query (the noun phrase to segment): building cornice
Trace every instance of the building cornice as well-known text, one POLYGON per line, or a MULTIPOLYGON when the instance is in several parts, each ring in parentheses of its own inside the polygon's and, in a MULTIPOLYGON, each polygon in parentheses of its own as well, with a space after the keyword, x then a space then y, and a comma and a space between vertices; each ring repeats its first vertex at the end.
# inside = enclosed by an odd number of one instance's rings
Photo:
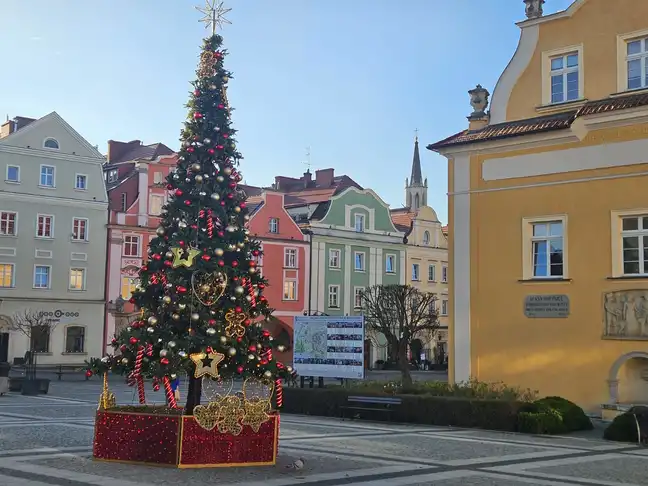
POLYGON ((89 157, 72 154, 68 154, 35 148, 29 148, 7 145, 0 144, 0 153, 7 153, 56 160, 62 160, 70 162, 76 162, 85 164, 96 165, 102 167, 105 159, 97 157, 89 157))
POLYGON ((83 207, 95 210, 107 211, 108 207, 108 201, 101 201, 103 202, 89 200, 75 199, 60 197, 44 195, 29 194, 5 191, 0 191, 0 199, 9 199, 27 202, 38 203, 44 206, 51 205, 75 207, 83 207))

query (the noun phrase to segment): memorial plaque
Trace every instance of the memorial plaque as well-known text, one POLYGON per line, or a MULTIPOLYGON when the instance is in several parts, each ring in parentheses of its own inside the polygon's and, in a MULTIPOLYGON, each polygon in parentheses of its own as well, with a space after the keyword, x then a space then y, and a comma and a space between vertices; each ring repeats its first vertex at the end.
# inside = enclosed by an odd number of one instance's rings
POLYGON ((526 295, 524 303, 524 313, 526 317, 533 318, 565 318, 569 316, 570 308, 570 303, 568 295, 558 294, 551 294, 547 295, 526 295))

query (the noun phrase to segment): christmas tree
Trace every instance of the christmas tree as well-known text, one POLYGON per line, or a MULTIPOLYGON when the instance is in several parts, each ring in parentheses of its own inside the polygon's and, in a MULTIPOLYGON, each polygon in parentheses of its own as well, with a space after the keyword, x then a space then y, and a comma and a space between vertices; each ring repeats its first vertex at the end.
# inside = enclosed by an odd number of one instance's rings
POLYGON ((256 261, 261 255, 260 243, 250 238, 246 226, 249 216, 245 193, 238 187, 242 177, 238 167, 242 156, 237 150, 226 91, 231 74, 223 65, 228 52, 222 48, 223 37, 215 33, 216 25, 223 22, 222 11, 208 10, 208 20, 213 26, 213 35, 204 40, 192 93, 188 102, 189 114, 182 133, 177 167, 168 177, 169 200, 164 207, 160 225, 149 245, 147 262, 140 270, 140 284, 131 300, 140 310, 140 317, 112 340, 115 355, 89 361, 89 373, 104 374, 108 369, 128 375, 131 383, 139 385, 140 403, 144 403, 144 378, 152 379, 154 388, 164 386, 169 406, 176 407, 169 383, 185 372, 190 379, 185 414, 191 414, 200 401, 203 379, 255 378, 267 384, 280 386, 280 380, 289 376, 293 369, 273 359, 272 352, 275 345, 269 332, 262 327, 273 312, 262 292, 267 283, 257 270, 256 261))

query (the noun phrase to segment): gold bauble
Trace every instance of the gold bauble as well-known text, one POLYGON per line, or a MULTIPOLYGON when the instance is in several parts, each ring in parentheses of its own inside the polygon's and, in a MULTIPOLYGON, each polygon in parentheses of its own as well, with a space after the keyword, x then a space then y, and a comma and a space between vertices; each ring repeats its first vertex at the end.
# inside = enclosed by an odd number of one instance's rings
POLYGON ((227 352, 230 357, 232 357, 236 355, 237 354, 237 350, 233 347, 230 347, 227 352))
POLYGON ((179 314, 175 313, 173 314, 172 315, 172 319, 178 321, 176 320, 180 320, 181 316, 179 314))
POLYGON ((162 299, 165 304, 169 304, 173 301, 172 300, 170 296, 164 296, 163 299, 162 299))
POLYGON ((224 250, 220 248, 216 248, 214 251, 214 254, 217 256, 223 256, 224 252, 224 250))

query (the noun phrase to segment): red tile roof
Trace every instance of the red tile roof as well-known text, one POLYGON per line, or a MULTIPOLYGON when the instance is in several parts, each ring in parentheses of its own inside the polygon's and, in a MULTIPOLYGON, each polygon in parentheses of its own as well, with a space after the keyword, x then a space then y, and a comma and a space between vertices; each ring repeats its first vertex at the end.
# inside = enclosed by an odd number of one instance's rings
POLYGON ((448 225, 446 225, 442 227, 442 231, 446 236, 448 233, 448 225))
POLYGON ((398 208, 390 211, 392 221, 395 227, 400 231, 408 233, 410 230, 412 225, 412 221, 416 216, 417 213, 415 211, 411 211, 407 208, 398 208))

